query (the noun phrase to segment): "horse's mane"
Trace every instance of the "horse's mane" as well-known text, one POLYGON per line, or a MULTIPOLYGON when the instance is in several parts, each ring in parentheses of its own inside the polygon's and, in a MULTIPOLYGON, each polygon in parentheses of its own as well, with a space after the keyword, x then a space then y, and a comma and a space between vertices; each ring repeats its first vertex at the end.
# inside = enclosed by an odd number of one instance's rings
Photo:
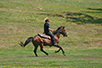
POLYGON ((63 27, 64 26, 60 26, 60 27, 58 27, 56 31, 53 32, 54 36, 56 34, 61 27, 63 27))

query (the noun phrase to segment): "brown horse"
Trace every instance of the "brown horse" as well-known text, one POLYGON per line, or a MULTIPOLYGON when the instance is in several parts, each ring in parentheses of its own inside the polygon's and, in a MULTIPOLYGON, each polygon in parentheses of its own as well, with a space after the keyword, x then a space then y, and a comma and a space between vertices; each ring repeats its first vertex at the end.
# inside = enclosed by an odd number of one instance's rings
MULTIPOLYGON (((38 35, 37 35, 33 37, 30 37, 26 40, 24 44, 23 43, 23 42, 18 43, 23 47, 24 47, 30 42, 32 42, 35 47, 34 50, 34 54, 35 52, 36 58, 38 56, 36 52, 39 44, 40 46, 40 50, 46 54, 47 55, 49 54, 43 50, 43 46, 50 46, 51 44, 51 40, 50 39, 46 39, 41 37, 38 35)), ((59 42, 60 34, 64 35, 62 36, 67 36, 67 34, 65 30, 65 28, 66 27, 62 26, 60 27, 55 31, 53 32, 56 44, 60 43, 59 42)), ((63 54, 65 57, 65 53, 61 46, 57 45, 58 46, 54 46, 59 48, 59 50, 55 51, 55 53, 59 52, 61 49, 63 54)))

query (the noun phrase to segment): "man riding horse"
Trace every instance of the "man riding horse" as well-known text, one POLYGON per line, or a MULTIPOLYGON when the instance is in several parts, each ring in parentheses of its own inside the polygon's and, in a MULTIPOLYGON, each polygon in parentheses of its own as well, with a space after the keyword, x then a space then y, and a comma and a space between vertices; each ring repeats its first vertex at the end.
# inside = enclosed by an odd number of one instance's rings
POLYGON ((45 20, 44 29, 44 33, 49 36, 51 37, 51 45, 49 46, 55 45, 53 46, 57 46, 57 44, 55 44, 55 42, 54 35, 51 33, 49 32, 52 31, 53 33, 54 30, 50 28, 49 24, 49 20, 50 21, 48 17, 46 18, 45 18, 44 22, 45 20))
MULTIPOLYGON (((59 28, 55 31, 49 27, 49 23, 47 22, 49 22, 49 18, 45 18, 44 31, 46 35, 44 36, 49 35, 51 38, 51 40, 48 38, 41 37, 42 34, 38 34, 33 37, 26 38, 28 39, 24 42, 26 43, 20 42, 20 44, 19 42, 20 46, 24 47, 31 42, 32 42, 32 43, 34 46, 34 52, 36 57, 38 57, 37 52, 38 46, 40 46, 40 50, 47 55, 50 55, 45 51, 44 51, 43 47, 46 46, 50 46, 54 45, 55 47, 60 48, 56 51, 54 52, 57 53, 61 50, 64 56, 65 56, 65 53, 63 49, 59 44, 58 46, 60 35, 61 34, 66 37, 67 37, 67 34, 64 26, 58 27, 59 28), (50 32, 50 31, 54 31, 52 35, 50 32), (56 43, 56 44, 55 45, 55 43, 56 43)), ((44 35, 44 34, 43 33, 43 35, 44 35)))

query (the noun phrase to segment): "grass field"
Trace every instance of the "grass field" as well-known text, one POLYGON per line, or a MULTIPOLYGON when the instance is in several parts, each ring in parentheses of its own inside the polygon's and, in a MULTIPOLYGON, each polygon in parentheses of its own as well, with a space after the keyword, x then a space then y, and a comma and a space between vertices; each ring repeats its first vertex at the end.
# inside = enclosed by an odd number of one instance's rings
POLYGON ((102 0, 0 0, 0 68, 102 68, 102 0), (24 48, 21 47, 17 44, 21 41, 23 41, 24 42, 28 37, 33 36, 39 33, 43 33, 43 29, 44 19, 45 17, 49 17, 50 19, 50 26, 51 28, 56 30, 58 26, 65 26, 65 28, 68 34, 68 37, 63 37, 61 34, 59 46, 60 44, 64 50, 66 54, 66 56, 63 56, 62 52, 56 53, 53 52, 58 49, 54 47, 47 47, 49 46, 44 47, 44 50, 49 53, 49 56, 47 56, 43 53, 41 52, 39 48, 38 48, 37 52, 39 56, 40 57, 35 57, 34 53, 33 52, 34 47, 33 46, 31 43, 24 48))

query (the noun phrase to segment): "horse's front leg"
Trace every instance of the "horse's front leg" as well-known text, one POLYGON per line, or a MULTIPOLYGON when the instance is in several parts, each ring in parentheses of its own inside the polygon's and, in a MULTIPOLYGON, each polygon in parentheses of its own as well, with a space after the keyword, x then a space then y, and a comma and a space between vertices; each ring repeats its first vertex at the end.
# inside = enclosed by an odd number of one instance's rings
POLYGON ((58 53, 61 49, 59 47, 59 50, 55 51, 55 53, 58 53))
POLYGON ((63 54, 65 57, 65 53, 62 47, 58 45, 54 47, 58 47, 59 49, 59 50, 55 52, 59 52, 61 49, 63 54))

